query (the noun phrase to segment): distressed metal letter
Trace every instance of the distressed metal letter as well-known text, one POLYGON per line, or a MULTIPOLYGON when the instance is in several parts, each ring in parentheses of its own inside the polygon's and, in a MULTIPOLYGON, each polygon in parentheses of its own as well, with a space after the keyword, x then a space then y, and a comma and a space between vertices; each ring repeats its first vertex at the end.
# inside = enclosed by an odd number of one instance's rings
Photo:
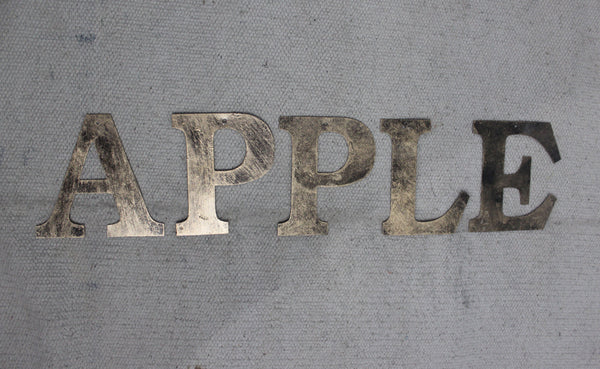
POLYGON ((43 224, 36 226, 36 237, 41 238, 48 238, 85 237, 85 225, 71 222, 70 211, 75 195, 83 193, 109 193, 113 195, 121 218, 118 222, 107 226, 107 237, 147 236, 163 236, 164 226, 150 217, 137 182, 126 155, 113 120, 110 114, 87 114, 85 119, 69 164, 57 202, 49 219, 43 224), (79 179, 90 147, 94 142, 101 163, 106 174, 106 179, 79 179))
POLYGON ((531 157, 524 155, 520 168, 514 174, 504 174, 504 168, 506 139, 510 135, 527 135, 537 140, 544 148, 554 163, 560 160, 559 152, 550 123, 540 122, 500 121, 474 121, 473 126, 473 132, 481 135, 483 142, 483 157, 482 180, 480 214, 469 221, 469 231, 475 232, 543 229, 557 198, 550 194, 545 199, 542 204, 531 212, 521 216, 508 217, 503 214, 503 189, 509 187, 519 189, 521 205, 529 204, 531 165, 531 157))
POLYGON ((177 223, 176 232, 178 236, 221 234, 228 234, 228 223, 217 218, 215 203, 215 186, 243 184, 260 178, 271 168, 274 161, 274 140, 270 129, 264 121, 250 114, 230 113, 209 113, 203 114, 196 113, 192 114, 172 114, 172 126, 184 132, 186 140, 188 183, 188 218, 184 221, 177 223), (244 138, 246 145, 246 155, 242 163, 236 168, 229 170, 214 170, 214 152, 213 141, 215 132, 220 129, 232 129, 238 131, 244 138))
POLYGON ((327 222, 318 219, 317 208, 317 187, 322 186, 341 186, 355 182, 365 177, 373 167, 375 154, 375 145, 373 135, 366 125, 355 119, 340 117, 320 117, 292 116, 290 117, 280 117, 280 128, 288 131, 292 138, 292 169, 291 212, 288 220, 278 225, 278 235, 285 236, 327 234, 328 230, 327 222), (348 158, 343 167, 336 171, 331 173, 318 172, 318 136, 324 132, 332 132, 340 134, 345 138, 348 145, 348 158))
POLYGON ((436 219, 427 221, 417 221, 414 216, 416 196, 417 146, 420 135, 431 130, 430 120, 424 119, 381 119, 380 131, 389 134, 392 140, 391 207, 390 216, 383 224, 383 233, 387 235, 441 234, 454 232, 466 206, 469 196, 466 192, 461 192, 448 211, 442 216, 436 219))

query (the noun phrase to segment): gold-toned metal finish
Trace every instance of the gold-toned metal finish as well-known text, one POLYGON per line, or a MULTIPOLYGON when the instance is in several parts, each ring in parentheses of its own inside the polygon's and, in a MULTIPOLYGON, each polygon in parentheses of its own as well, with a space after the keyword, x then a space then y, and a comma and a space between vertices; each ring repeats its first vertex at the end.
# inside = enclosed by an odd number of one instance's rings
POLYGON ((473 126, 473 132, 481 135, 483 142, 483 157, 482 180, 480 214, 469 221, 469 232, 525 230, 543 229, 556 200, 555 196, 549 194, 538 208, 525 215, 508 217, 503 214, 503 189, 509 187, 515 188, 519 191, 521 205, 529 204, 531 165, 531 157, 524 155, 520 168, 513 174, 504 174, 505 150, 507 136, 513 135, 527 135, 538 141, 550 156, 554 163, 560 160, 559 152, 550 123, 542 122, 500 121, 474 121, 473 126))
POLYGON ((469 199, 469 195, 465 192, 461 192, 448 211, 439 218, 427 221, 417 221, 414 216, 415 212, 417 168, 417 148, 420 135, 431 130, 430 120, 424 119, 382 119, 380 126, 381 131, 390 135, 392 141, 391 206, 389 218, 383 222, 383 233, 387 235, 443 234, 455 231, 469 199))
POLYGON ((365 177, 373 167, 375 154, 375 145, 372 133, 362 122, 354 119, 342 117, 326 117, 293 116, 289 117, 280 117, 280 128, 288 131, 292 138, 292 176, 291 199, 291 212, 288 220, 278 225, 278 236, 312 235, 327 234, 328 230, 327 222, 318 219, 317 210, 317 188, 321 186, 341 186, 355 182, 365 177), (348 157, 343 167, 336 171, 330 173, 318 172, 318 139, 320 134, 325 132, 332 132, 340 134, 345 138, 348 145, 348 157))
POLYGON ((83 193, 109 193, 113 195, 121 219, 116 223, 107 226, 107 237, 152 236, 164 236, 164 225, 154 220, 150 217, 136 179, 128 160, 113 120, 110 114, 87 114, 70 161, 56 205, 49 219, 43 224, 36 226, 36 237, 41 238, 85 237, 85 225, 71 222, 70 211, 75 195, 83 193), (94 143, 101 163, 106 175, 106 179, 79 179, 87 156, 92 143, 94 143))
POLYGON ((221 234, 228 234, 228 223, 217 218, 215 203, 215 186, 233 185, 246 183, 260 178, 271 168, 274 161, 274 140, 270 129, 265 122, 253 115, 236 113, 196 113, 192 114, 172 114, 172 126, 184 132, 186 140, 188 183, 188 218, 184 221, 177 223, 176 230, 178 236, 221 234), (244 139, 246 144, 246 155, 243 161, 238 167, 228 170, 214 170, 214 133, 220 129, 232 129, 238 131, 244 139))

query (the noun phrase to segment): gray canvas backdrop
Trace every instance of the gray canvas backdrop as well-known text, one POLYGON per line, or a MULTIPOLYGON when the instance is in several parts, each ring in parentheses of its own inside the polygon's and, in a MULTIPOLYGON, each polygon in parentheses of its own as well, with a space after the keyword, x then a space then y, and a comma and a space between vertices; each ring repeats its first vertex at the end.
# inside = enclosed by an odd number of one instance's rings
MULTIPOLYGON (((599 124, 600 112, 600 4, 596 1, 296 1, 200 1, 70 2, 1 1, 0 11, 0 367, 5 368, 361 368, 431 367, 436 368, 591 368, 600 366, 599 124), (176 238, 173 225, 188 214, 184 135, 170 126, 173 112, 248 112, 268 122, 276 140, 275 166, 261 179, 246 185, 217 188, 218 216, 230 221, 230 235, 176 238), (85 114, 111 112, 152 217, 165 223, 165 238, 106 238, 106 225, 119 219, 110 195, 78 195, 72 210, 73 220, 87 224, 86 239, 35 240, 34 226, 46 220, 52 210, 85 114), (349 116, 364 122, 374 134, 377 150, 374 168, 367 178, 348 187, 319 189, 319 217, 329 222, 329 236, 277 238, 276 225, 290 214, 291 142, 288 133, 277 128, 279 115, 349 116), (554 164, 535 140, 516 136, 508 141, 506 171, 515 171, 523 155, 533 156, 531 203, 520 206, 516 190, 505 190, 506 214, 531 212, 549 192, 559 198, 544 230, 528 232, 467 233, 467 221, 479 213, 481 139, 470 131, 474 119, 551 121, 563 160, 554 164), (390 138, 379 131, 379 118, 430 118, 434 129, 419 140, 417 218, 440 217, 462 189, 472 195, 456 234, 435 236, 385 237, 380 224, 389 215, 390 138)), ((242 140, 232 131, 217 135, 217 165, 232 167, 243 157, 242 140)), ((343 163, 347 149, 340 137, 325 134, 320 141, 320 166, 333 170, 343 163)), ((96 156, 90 153, 85 176, 104 177, 96 156)))

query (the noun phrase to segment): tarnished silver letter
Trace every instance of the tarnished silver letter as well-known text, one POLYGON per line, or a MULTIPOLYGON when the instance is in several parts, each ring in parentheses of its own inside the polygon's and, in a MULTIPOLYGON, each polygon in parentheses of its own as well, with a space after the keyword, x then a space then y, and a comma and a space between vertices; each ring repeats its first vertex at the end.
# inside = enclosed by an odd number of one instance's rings
POLYGON ((292 116, 290 117, 280 117, 280 128, 288 131, 292 137, 292 169, 291 212, 288 220, 278 225, 278 235, 285 236, 327 234, 328 230, 327 223, 318 219, 317 210, 317 187, 322 186, 341 186, 355 182, 365 177, 373 167, 375 154, 375 145, 373 135, 366 125, 355 119, 340 117, 320 117, 292 116), (318 172, 318 141, 319 135, 324 132, 332 132, 340 134, 346 139, 348 146, 348 158, 344 166, 335 172, 329 173, 318 172))
POLYGON ((383 224, 383 233, 387 235, 441 234, 454 232, 466 206, 469 196, 466 192, 461 192, 448 211, 442 216, 436 219, 427 221, 417 221, 414 216, 415 212, 417 165, 417 148, 419 136, 431 130, 430 120, 424 119, 381 119, 380 131, 389 134, 392 140, 391 207, 390 216, 383 224))
POLYGON ((527 214, 520 216, 508 217, 503 214, 503 189, 509 187, 515 188, 519 191, 521 205, 529 204, 529 199, 531 167, 531 157, 524 155, 520 168, 513 174, 504 174, 505 150, 506 140, 509 135, 527 135, 538 141, 544 148, 554 163, 560 160, 559 152, 550 123, 540 122, 500 121, 474 121, 473 126, 473 132, 481 135, 483 142, 483 157, 482 180, 480 214, 469 221, 469 231, 475 232, 543 229, 556 200, 556 196, 548 195, 539 207, 527 214))
POLYGON ((70 211, 75 195, 82 193, 109 193, 113 195, 121 219, 116 223, 107 226, 107 237, 147 236, 163 236, 164 226, 150 217, 137 182, 126 155, 113 120, 110 114, 87 114, 84 123, 71 158, 56 205, 49 219, 43 224, 36 226, 36 237, 41 238, 48 238, 85 237, 85 225, 71 222, 70 211), (106 179, 79 179, 89 150, 92 143, 94 143, 101 163, 106 174, 106 179))
POLYGON ((188 217, 184 222, 177 223, 176 232, 178 236, 221 234, 228 234, 228 222, 217 219, 215 203, 215 186, 243 184, 260 178, 271 168, 274 161, 274 140, 270 129, 266 123, 253 115, 234 113, 210 113, 198 114, 172 114, 172 126, 184 132, 186 140, 188 183, 188 217), (246 145, 246 155, 242 163, 236 168, 229 170, 214 170, 214 153, 213 140, 215 132, 220 129, 232 129, 238 131, 244 138, 246 145))

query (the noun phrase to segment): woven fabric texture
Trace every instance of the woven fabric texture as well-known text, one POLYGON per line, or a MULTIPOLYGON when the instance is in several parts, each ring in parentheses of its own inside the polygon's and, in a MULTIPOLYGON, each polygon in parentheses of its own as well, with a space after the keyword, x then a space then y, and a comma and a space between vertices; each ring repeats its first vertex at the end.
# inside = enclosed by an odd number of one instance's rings
MULTIPOLYGON (((600 79, 600 3, 596 1, 279 1, 21 1, 0 1, 0 368, 411 368, 600 368, 600 79), (174 224, 187 216, 187 179, 184 134, 170 126, 172 112, 247 112, 267 121, 276 141, 275 165, 263 178, 247 184, 217 188, 218 217, 229 220, 229 235, 176 238, 174 224), (87 113, 111 113, 152 217, 166 224, 164 238, 106 238, 106 225, 119 220, 111 195, 77 195, 71 218, 87 225, 85 239, 36 239, 34 227, 49 218, 84 118, 87 113), (328 236, 277 237, 276 225, 290 215, 291 138, 277 126, 280 115, 347 116, 363 121, 374 134, 377 149, 374 167, 368 177, 347 187, 319 189, 318 216, 330 223, 328 236), (529 137, 510 137, 507 145, 506 172, 516 171, 524 154, 533 158, 530 204, 520 206, 517 190, 505 190, 505 212, 511 216, 532 211, 550 192, 558 198, 544 231, 468 233, 468 220, 479 214, 482 158, 481 138, 472 132, 472 121, 481 119, 551 121, 562 159, 554 164, 540 145, 529 137), (445 212, 462 189, 471 195, 456 234, 432 236, 391 237, 382 235, 381 224, 389 215, 391 150, 389 137, 378 130, 381 118, 430 118, 433 129, 419 140, 416 216, 420 219, 436 218, 445 212)), ((234 167, 244 155, 242 138, 233 131, 222 131, 215 137, 217 166, 234 167)), ((344 163, 347 148, 340 135, 321 136, 319 166, 332 171, 344 163)), ((90 153, 84 175, 90 178, 104 176, 95 153, 90 153)))

